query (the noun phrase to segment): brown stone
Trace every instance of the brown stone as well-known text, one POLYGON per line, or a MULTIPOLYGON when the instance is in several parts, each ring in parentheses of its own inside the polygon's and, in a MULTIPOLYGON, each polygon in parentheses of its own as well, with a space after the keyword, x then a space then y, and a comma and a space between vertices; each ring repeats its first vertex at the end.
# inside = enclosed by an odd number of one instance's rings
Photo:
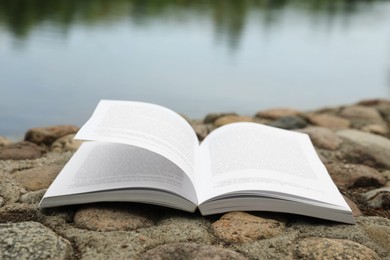
POLYGON ((380 114, 375 108, 363 106, 362 106, 357 105, 353 106, 346 107, 340 111, 340 116, 350 119, 365 119, 371 121, 382 121, 382 118, 380 114))
POLYGON ((45 152, 46 151, 42 148, 33 143, 24 141, 23 142, 19 142, 11 144, 6 146, 0 147, 0 160, 18 160, 35 159, 41 157, 45 152))
POLYGON ((235 113, 211 113, 206 115, 203 121, 204 124, 213 124, 218 118, 226 116, 239 116, 235 113))
POLYGON ((384 177, 380 172, 373 168, 363 165, 353 164, 333 163, 331 164, 327 164, 326 167, 330 175, 337 186, 342 189, 346 189, 354 187, 365 187, 374 186, 378 187, 382 186, 386 183, 386 179, 384 177))
POLYGON ((65 136, 64 136, 54 141, 50 148, 51 151, 58 152, 65 152, 69 151, 74 152, 79 148, 83 141, 74 139, 75 134, 70 134, 65 136))
POLYGON ((375 189, 370 191, 362 194, 361 196, 368 206, 374 208, 382 208, 388 210, 390 209, 390 187, 383 187, 385 188, 375 189))
POLYGON ((108 204, 99 204, 84 206, 77 211, 75 215, 74 220, 75 225, 79 228, 97 231, 124 231, 133 230, 141 228, 148 227, 152 226, 154 223, 152 219, 148 217, 146 213, 132 207, 125 207, 125 204, 115 204, 112 203, 108 204))
POLYGON ((12 143, 11 141, 4 137, 0 136, 0 147, 4 146, 9 145, 12 143))
POLYGON ((227 124, 239 122, 254 122, 254 120, 252 117, 248 116, 226 115, 228 116, 224 116, 217 119, 214 123, 215 126, 219 127, 227 124))
POLYGON ((231 212, 225 214, 217 221, 212 224, 212 228, 217 237, 227 242, 242 243, 254 241, 260 239, 265 239, 270 238, 276 236, 280 234, 284 231, 286 227, 285 223, 274 219, 255 216, 244 212, 231 212))
POLYGON ((21 194, 25 192, 26 192, 23 188, 18 185, 12 180, 8 174, 0 172, 0 196, 4 198, 5 202, 14 202, 18 201, 21 194))
POLYGON ((308 127, 297 131, 305 133, 309 135, 311 140, 316 147, 328 150, 337 150, 340 146, 342 142, 342 139, 336 134, 330 130, 326 128, 320 127, 308 127))
POLYGON ((369 124, 371 125, 366 125, 361 128, 362 131, 372 133, 374 134, 385 135, 389 133, 389 129, 384 125, 374 124, 369 124))
POLYGON ((299 111, 289 108, 277 108, 273 109, 270 109, 262 111, 260 111, 256 113, 256 117, 265 118, 274 120, 282 118, 288 116, 297 116, 301 113, 299 111))
POLYGON ((365 227, 365 230, 371 239, 388 251, 390 251, 390 226, 372 224, 365 227))
POLYGON ((307 117, 307 118, 311 123, 315 125, 329 128, 333 128, 337 129, 342 128, 348 128, 350 125, 350 121, 346 119, 337 116, 326 114, 312 114, 307 117))
POLYGON ((28 190, 32 191, 36 191, 42 189, 48 188, 54 180, 63 167, 63 165, 50 165, 48 166, 39 167, 20 171, 11 174, 15 180, 15 181, 28 190))
POLYGON ((341 239, 334 239, 324 238, 313 237, 309 238, 305 238, 299 242, 296 248, 298 258, 309 259, 363 259, 361 260, 370 259, 380 259, 377 253, 365 246, 352 241, 341 239))
POLYGON ((201 245, 194 243, 171 243, 173 244, 162 245, 148 251, 141 256, 141 259, 145 260, 150 259, 156 260, 159 259, 187 259, 210 260, 223 259, 240 260, 247 259, 242 255, 238 253, 231 250, 209 245, 201 245))
POLYGON ((351 209, 352 211, 353 216, 356 217, 363 216, 363 214, 358 207, 357 204, 347 197, 343 195, 344 198, 347 203, 351 209))
POLYGON ((74 134, 80 129, 76 126, 70 125, 60 125, 56 126, 37 128, 33 128, 28 130, 25 135, 25 141, 29 141, 36 144, 44 144, 48 146, 49 146, 57 139, 70 134, 74 134))

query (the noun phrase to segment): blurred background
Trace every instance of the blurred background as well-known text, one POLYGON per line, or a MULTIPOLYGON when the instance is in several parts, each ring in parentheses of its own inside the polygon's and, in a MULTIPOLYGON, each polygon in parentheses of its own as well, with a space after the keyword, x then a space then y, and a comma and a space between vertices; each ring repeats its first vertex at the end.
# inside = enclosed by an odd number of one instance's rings
POLYGON ((201 118, 211 112, 234 112, 251 115, 262 109, 280 107, 290 107, 302 110, 352 103, 362 99, 390 97, 390 1, 376 0, 165 0, 158 1, 137 0, 0 0, 0 135, 13 139, 21 138, 28 128, 59 124, 75 124, 81 126, 89 117, 100 99, 140 100, 160 104, 193 118, 201 118))

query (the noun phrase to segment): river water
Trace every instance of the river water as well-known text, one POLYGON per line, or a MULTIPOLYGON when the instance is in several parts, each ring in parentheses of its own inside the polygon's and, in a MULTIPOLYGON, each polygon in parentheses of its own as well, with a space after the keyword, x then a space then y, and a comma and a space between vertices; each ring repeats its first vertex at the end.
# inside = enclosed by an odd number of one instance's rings
POLYGON ((355 102, 363 98, 390 98, 390 1, 315 0, 291 1, 248 1, 242 0, 224 1, 166 0, 162 1, 100 0, 61 0, 53 1, 31 0, 0 0, 0 135, 15 138, 21 137, 27 128, 57 124, 84 124, 100 99, 138 100, 157 103, 194 118, 200 118, 210 112, 236 112, 250 115, 262 109, 277 107, 291 107, 304 110, 355 102))

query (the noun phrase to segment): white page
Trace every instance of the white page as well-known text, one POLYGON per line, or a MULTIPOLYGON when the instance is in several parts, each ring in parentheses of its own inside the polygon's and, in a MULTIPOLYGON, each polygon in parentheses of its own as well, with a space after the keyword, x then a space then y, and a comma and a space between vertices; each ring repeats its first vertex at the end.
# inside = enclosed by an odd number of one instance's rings
POLYGON ((169 159, 177 165, 194 181, 195 154, 199 144, 195 133, 189 123, 177 113, 164 107, 148 103, 128 101, 116 101, 102 100, 99 103, 92 116, 84 126, 80 129, 75 138, 79 139, 101 141, 114 142, 139 146, 157 153, 169 159))
POLYGON ((345 207, 346 204, 317 155, 309 138, 306 134, 298 133, 253 123, 235 123, 219 128, 211 133, 200 146, 200 156, 198 194, 199 204, 213 197, 228 193, 251 191, 249 192, 264 191, 269 193, 290 194, 296 196, 303 197, 345 207))
POLYGON ((119 189, 134 188, 157 189, 166 191, 177 194, 196 204, 197 200, 195 189, 189 177, 174 163, 162 156, 146 149, 134 146, 114 143, 96 142, 85 142, 78 150, 61 172, 46 192, 45 197, 61 196, 84 193, 119 189))

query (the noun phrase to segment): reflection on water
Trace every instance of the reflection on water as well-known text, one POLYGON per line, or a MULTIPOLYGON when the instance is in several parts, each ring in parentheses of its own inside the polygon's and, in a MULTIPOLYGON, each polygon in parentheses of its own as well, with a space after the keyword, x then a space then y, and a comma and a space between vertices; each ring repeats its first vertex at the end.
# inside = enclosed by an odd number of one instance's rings
POLYGON ((59 0, 53 1, 31 0, 0 0, 0 107, 0 135, 10 135, 34 126, 62 123, 80 124, 85 121, 100 98, 135 99, 159 103, 194 117, 202 117, 206 112, 232 110, 242 113, 253 113, 266 107, 291 106, 306 109, 355 101, 362 98, 389 97, 390 37, 390 2, 377 0, 228 0, 209 1, 203 0, 168 0, 158 1, 136 0, 59 0))

